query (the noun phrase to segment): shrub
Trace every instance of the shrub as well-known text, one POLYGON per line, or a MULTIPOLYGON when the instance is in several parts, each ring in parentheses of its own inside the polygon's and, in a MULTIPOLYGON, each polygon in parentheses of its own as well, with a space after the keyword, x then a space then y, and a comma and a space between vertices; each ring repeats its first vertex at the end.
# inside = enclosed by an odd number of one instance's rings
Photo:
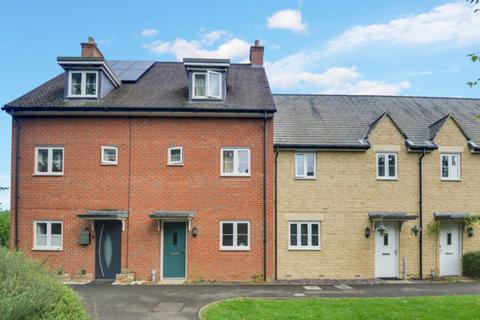
POLYGON ((22 253, 8 252, 7 248, 0 248, 0 318, 5 319, 19 320, 28 319, 36 320, 47 319, 88 319, 88 316, 84 309, 78 296, 73 290, 58 282, 56 278, 48 272, 43 265, 27 260, 22 253))
POLYGON ((468 253, 463 256, 463 275, 466 276, 474 278, 480 279, 480 251, 476 252, 472 252, 468 253))
POLYGON ((9 241, 10 229, 10 216, 9 211, 3 211, 5 212, 0 212, 0 246, 8 246, 9 241))

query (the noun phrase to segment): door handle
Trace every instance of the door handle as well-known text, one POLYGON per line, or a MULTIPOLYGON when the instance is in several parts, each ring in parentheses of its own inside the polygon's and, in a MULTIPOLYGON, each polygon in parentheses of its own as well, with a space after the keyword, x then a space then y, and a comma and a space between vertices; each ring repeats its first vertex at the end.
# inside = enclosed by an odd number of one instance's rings
POLYGON ((453 255, 453 253, 451 252, 446 252, 445 255, 453 255))
POLYGON ((178 256, 179 254, 179 252, 173 252, 169 254, 173 256, 178 256))
POLYGON ((382 255, 386 256, 390 255, 390 253, 382 253, 382 255))

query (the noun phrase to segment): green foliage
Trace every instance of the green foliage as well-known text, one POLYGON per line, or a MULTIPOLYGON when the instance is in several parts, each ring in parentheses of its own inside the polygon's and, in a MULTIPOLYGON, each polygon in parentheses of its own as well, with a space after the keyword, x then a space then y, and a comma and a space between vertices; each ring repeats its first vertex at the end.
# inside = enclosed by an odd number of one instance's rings
MULTIPOLYGON (((478 52, 476 53, 471 53, 468 55, 467 55, 471 60, 473 62, 479 62, 480 60, 480 53, 478 52)), ((466 82, 467 86, 472 87, 476 86, 480 81, 480 77, 478 80, 466 82)), ((465 0, 468 2, 473 5, 478 5, 480 2, 480 0, 465 0)), ((476 13, 480 11, 479 7, 473 10, 476 13)))
POLYGON ((480 251, 476 252, 472 252, 468 253, 463 256, 463 275, 474 278, 480 279, 480 251))
POLYGON ((69 288, 57 281, 55 277, 48 272, 44 266, 28 260, 22 253, 10 252, 5 248, 0 248, 0 318, 4 319, 19 320, 26 320, 59 319, 72 320, 77 319, 81 320, 89 318, 82 305, 78 296, 69 288))
POLYGON ((454 319, 458 320, 477 319, 480 312, 480 296, 454 296, 420 297, 382 298, 310 299, 261 299, 249 298, 231 299, 208 306, 202 313, 203 319, 210 320, 245 320, 250 319, 274 320, 326 319, 332 320, 339 319, 354 319, 358 320, 377 319, 387 320, 410 319, 427 320, 425 319, 446 320, 454 319))
POLYGON ((440 229, 440 221, 436 220, 434 221, 433 221, 429 224, 428 225, 428 234, 431 236, 438 236, 440 229))
POLYGON ((0 247, 4 246, 8 246, 10 233, 10 212, 8 211, 0 211, 0 247))

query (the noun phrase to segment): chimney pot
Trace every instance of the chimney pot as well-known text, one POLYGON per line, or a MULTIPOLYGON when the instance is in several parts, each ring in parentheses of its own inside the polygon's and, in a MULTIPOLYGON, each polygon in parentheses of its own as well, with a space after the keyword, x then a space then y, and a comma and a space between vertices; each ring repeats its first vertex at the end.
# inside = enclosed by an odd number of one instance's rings
POLYGON ((254 44, 255 45, 250 47, 250 59, 251 65, 259 66, 263 66, 264 52, 264 47, 260 45, 260 40, 255 40, 254 44))
POLYGON ((84 43, 81 43, 82 50, 81 52, 81 56, 84 57, 89 57, 104 58, 103 54, 101 52, 98 48, 96 43, 95 42, 93 37, 88 37, 88 42, 84 43))

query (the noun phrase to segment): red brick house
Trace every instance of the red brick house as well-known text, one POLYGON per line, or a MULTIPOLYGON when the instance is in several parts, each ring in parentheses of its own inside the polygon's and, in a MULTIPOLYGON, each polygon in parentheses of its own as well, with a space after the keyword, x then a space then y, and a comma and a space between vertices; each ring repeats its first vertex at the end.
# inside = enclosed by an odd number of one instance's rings
POLYGON ((275 107, 263 65, 263 49, 258 42, 251 48, 251 63, 234 64, 224 59, 185 59, 181 62, 125 61, 106 60, 93 41, 83 43, 81 57, 59 57, 58 61, 64 72, 2 108, 13 117, 11 246, 38 260, 47 260, 50 265, 71 274, 84 270, 98 279, 112 279, 124 268, 133 271, 139 279, 224 280, 250 280, 254 277, 271 277, 273 266, 273 143, 273 117, 275 107))

